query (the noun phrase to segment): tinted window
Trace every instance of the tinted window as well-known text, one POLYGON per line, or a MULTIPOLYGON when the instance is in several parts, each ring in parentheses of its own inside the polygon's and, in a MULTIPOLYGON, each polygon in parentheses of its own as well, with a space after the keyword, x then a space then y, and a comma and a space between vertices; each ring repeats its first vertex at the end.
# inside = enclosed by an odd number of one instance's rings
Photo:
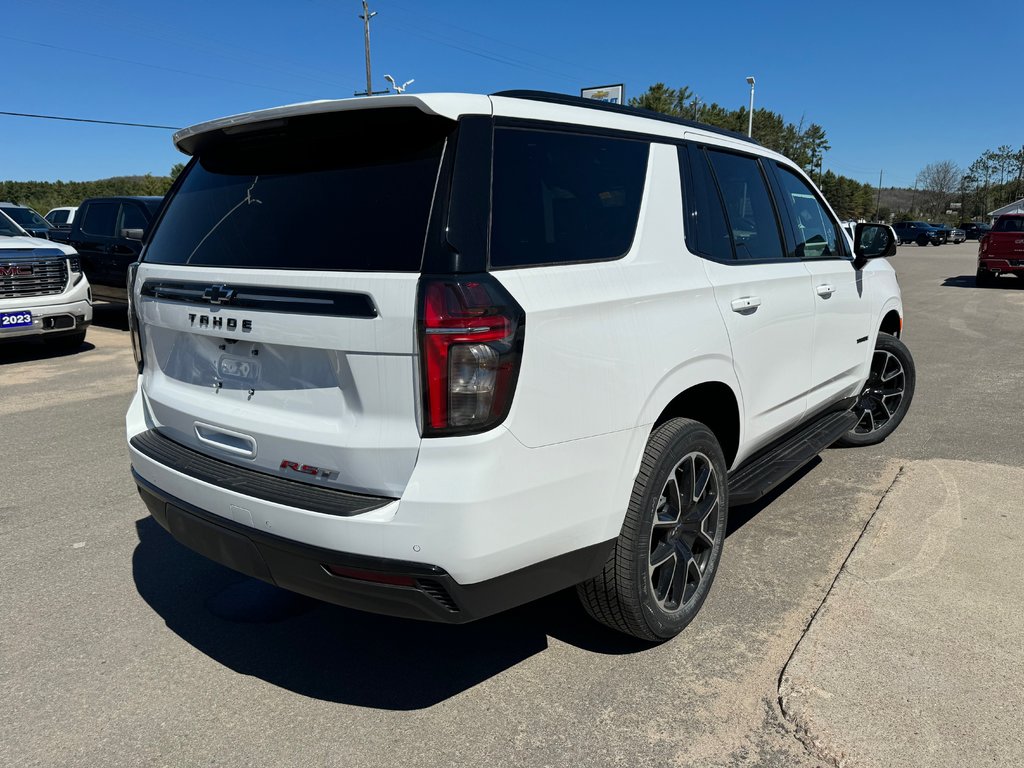
POLYGON ((7 236, 20 236, 25 233, 11 220, 2 213, 0 213, 0 235, 7 236))
POLYGON ((820 203, 810 186, 801 178, 784 166, 779 166, 778 178, 786 197, 786 201, 796 240, 796 256, 803 258, 835 258, 843 255, 839 242, 839 236, 836 226, 825 209, 820 203))
POLYGON ((120 225, 120 229, 145 229, 148 225, 147 219, 141 210, 135 204, 125 203, 122 206, 122 220, 120 225))
POLYGON ((444 142, 454 123, 444 119, 428 116, 414 109, 391 108, 354 113, 346 112, 297 118, 263 132, 243 133, 198 150, 198 161, 190 166, 155 231, 145 260, 159 263, 260 268, 390 271, 419 271, 426 228, 444 142))
POLYGON ((50 222, 55 225, 59 224, 63 224, 67 222, 69 214, 69 211, 66 210, 52 211, 47 217, 50 222))
POLYGON ((687 244, 691 252, 708 256, 717 260, 728 260, 734 257, 732 244, 724 212, 715 182, 711 175, 706 157, 702 149, 695 147, 679 147, 680 166, 684 181, 684 209, 686 221, 687 244))
POLYGON ((635 233, 646 174, 649 145, 641 141, 519 129, 497 129, 494 138, 491 247, 490 262, 494 268, 615 259, 629 251, 635 233))
POLYGON ((96 236, 111 237, 115 235, 115 228, 119 207, 119 202, 94 202, 87 206, 81 228, 82 232, 88 234, 96 236))
POLYGON ((996 232, 1019 232, 1024 231, 1024 217, 1006 217, 997 220, 992 230, 996 232))
POLYGON ((755 158, 710 150, 708 154, 716 176, 726 210, 737 259, 778 259, 783 257, 784 253, 773 206, 759 163, 755 158))

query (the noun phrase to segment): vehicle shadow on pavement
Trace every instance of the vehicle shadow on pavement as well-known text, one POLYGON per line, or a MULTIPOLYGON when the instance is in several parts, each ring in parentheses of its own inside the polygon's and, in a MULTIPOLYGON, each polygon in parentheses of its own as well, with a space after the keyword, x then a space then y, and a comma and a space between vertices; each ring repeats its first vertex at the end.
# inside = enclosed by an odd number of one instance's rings
MULTIPOLYGON (((977 288, 982 288, 976 284, 976 275, 963 275, 959 276, 946 278, 942 283, 942 287, 977 288)), ((997 278, 996 283, 990 287, 992 288, 1024 289, 1024 279, 1018 278, 1011 275, 997 278)))
POLYGON ((64 349, 48 344, 43 339, 26 339, 18 341, 13 341, 0 346, 0 366, 17 363, 44 360, 52 360, 76 355, 93 350, 95 346, 87 341, 75 349, 64 349))
MULTIPOLYGON (((204 558, 177 542, 150 517, 136 521, 138 544, 133 554, 133 575, 139 594, 178 636, 220 664, 304 696, 356 706, 394 710, 413 710, 432 706, 470 688, 547 649, 549 637, 592 653, 612 655, 643 653, 657 646, 615 632, 587 617, 572 588, 470 625, 447 625, 381 616, 343 608, 302 596, 240 574, 204 558)), ((729 537, 821 462, 817 458, 759 502, 730 510, 729 537)))
POLYGON ((178 636, 217 662, 239 672, 305 696, 362 707, 401 710, 421 709, 439 703, 496 675, 547 648, 549 635, 598 653, 632 653, 653 647, 597 625, 587 617, 571 589, 484 620, 462 625, 446 625, 380 616, 347 609, 307 598, 242 575, 206 559, 179 544, 149 517, 136 522, 139 543, 133 554, 133 575, 139 594, 178 636))

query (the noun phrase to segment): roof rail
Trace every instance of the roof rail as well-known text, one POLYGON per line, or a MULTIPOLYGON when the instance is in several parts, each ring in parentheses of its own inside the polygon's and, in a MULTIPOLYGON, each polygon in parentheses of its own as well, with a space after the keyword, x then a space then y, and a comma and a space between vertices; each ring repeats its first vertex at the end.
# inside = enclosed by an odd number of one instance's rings
POLYGON ((565 94, 551 92, 530 90, 507 90, 490 94, 494 96, 512 98, 572 106, 616 113, 676 124, 707 131, 761 146, 760 142, 738 132, 679 117, 668 115, 647 109, 616 104, 565 94))

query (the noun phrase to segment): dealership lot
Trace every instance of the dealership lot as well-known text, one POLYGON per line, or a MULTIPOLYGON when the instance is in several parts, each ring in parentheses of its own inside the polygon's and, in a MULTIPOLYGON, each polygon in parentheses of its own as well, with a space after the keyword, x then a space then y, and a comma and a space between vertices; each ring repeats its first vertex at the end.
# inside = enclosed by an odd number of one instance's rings
MULTIPOLYGON (((865 764, 884 763, 886 723, 915 716, 937 749, 936 760, 962 764, 971 733, 944 736, 945 709, 909 705, 916 685, 915 664, 887 659, 880 616, 840 573, 873 573, 868 546, 891 514, 890 532, 926 506, 944 510, 950 527, 979 503, 996 517, 1024 495, 1024 449, 1016 407, 1024 394, 1018 330, 1024 309, 1024 280, 1007 279, 989 290, 974 287, 975 243, 937 247, 902 246, 893 261, 902 282, 906 313, 905 337, 918 362, 918 388, 912 411, 898 431, 878 448, 828 451, 782 489, 754 507, 735 509, 716 585, 700 616, 677 640, 653 648, 605 631, 587 619, 571 595, 562 594, 470 626, 439 626, 366 615, 299 598, 245 579, 181 548, 147 516, 129 475, 122 417, 134 389, 133 362, 122 309, 100 305, 87 347, 75 354, 55 356, 40 346, 0 347, 0 441, 5 457, 0 500, 1 672, 8 701, 0 751, 4 765, 301 765, 350 766, 475 764, 538 765, 820 765, 851 755, 865 764), (907 698, 880 679, 888 662, 907 668, 907 698), (851 626, 872 627, 862 643, 842 641, 851 626)), ((968 580, 951 577, 969 567, 990 575, 1012 565, 999 542, 1021 539, 1020 506, 1000 519, 997 543, 953 534, 922 549, 889 548, 885 554, 917 564, 917 579, 944 585, 939 599, 961 604, 974 597, 968 580)), ((997 751, 985 757, 1008 765, 1024 759, 1013 710, 957 686, 932 685, 997 751)), ((1003 654, 1003 636, 1020 625, 952 611, 943 616, 954 642, 965 645, 981 636, 996 652, 972 658, 972 680, 995 680, 986 663, 1020 686, 1020 661, 1003 654), (989 625, 985 633, 970 633, 971 622, 989 625)), ((927 612, 905 604, 893 617, 903 649, 934 633, 927 612)), ((890 600, 914 592, 889 579, 890 600)), ((1004 593, 981 590, 995 612, 1004 593)))

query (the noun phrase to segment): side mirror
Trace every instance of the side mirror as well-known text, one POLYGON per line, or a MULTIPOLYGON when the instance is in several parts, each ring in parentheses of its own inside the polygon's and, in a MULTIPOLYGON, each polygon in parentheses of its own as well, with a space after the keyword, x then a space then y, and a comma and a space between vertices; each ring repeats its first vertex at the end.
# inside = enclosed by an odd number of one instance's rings
POLYGON ((139 241, 143 240, 144 234, 144 229, 138 228, 121 229, 121 236, 125 238, 139 241))
POLYGON ((879 258, 887 258, 897 254, 896 241, 890 226, 883 224, 858 223, 854 232, 855 257, 854 265, 857 270, 863 269, 868 260, 879 258))

